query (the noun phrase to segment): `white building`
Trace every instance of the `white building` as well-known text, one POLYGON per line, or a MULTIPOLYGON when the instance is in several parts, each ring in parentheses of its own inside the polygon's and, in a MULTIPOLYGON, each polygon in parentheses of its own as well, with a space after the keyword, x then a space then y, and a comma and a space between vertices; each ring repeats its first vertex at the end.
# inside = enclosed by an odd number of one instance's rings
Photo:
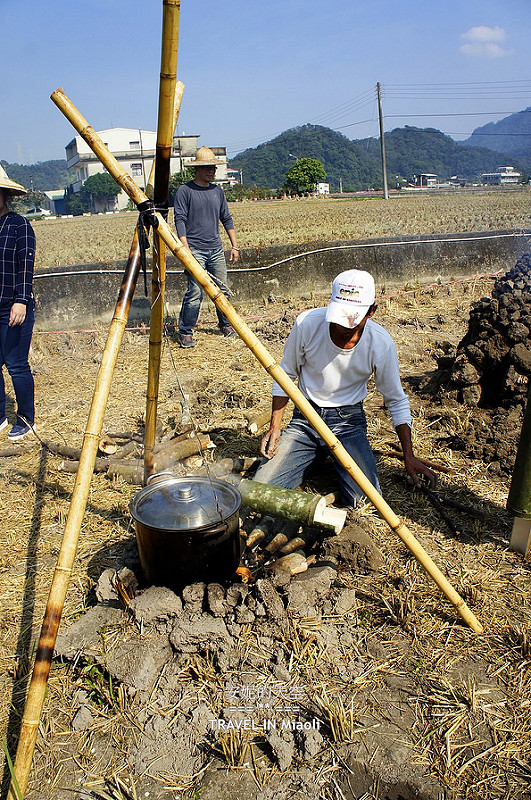
MULTIPOLYGON (((112 128, 97 132, 101 139, 120 164, 144 192, 149 177, 156 150, 156 132, 137 129, 121 128, 112 128)), ((74 192, 79 192, 84 181, 92 175, 105 172, 104 167, 81 136, 77 136, 65 147, 67 167, 72 172, 72 183, 74 192)), ((170 166, 170 176, 186 168, 187 163, 195 159, 198 135, 188 136, 184 134, 173 138, 170 166)), ((227 182, 226 148, 222 147, 211 147, 218 159, 224 162, 216 171, 216 182, 221 183, 227 182)), ((116 207, 119 211, 127 206, 129 199, 125 192, 121 191, 117 197, 116 207)))
POLYGON ((423 187, 427 188, 430 187, 432 188, 438 186, 438 178, 436 174, 426 173, 421 173, 423 174, 414 175, 414 185, 417 187, 423 187))
POLYGON ((316 185, 315 191, 317 195, 329 195, 330 193, 330 187, 329 183, 323 182, 318 182, 316 185))
POLYGON ((498 166, 496 172, 490 173, 483 173, 481 176, 481 180, 483 184, 492 185, 517 185, 521 177, 521 173, 515 171, 513 166, 498 166))

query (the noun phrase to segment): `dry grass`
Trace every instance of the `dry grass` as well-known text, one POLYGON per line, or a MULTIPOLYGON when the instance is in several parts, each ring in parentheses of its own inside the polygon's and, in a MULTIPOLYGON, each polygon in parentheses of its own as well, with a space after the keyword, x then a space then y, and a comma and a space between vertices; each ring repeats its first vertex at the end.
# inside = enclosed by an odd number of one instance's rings
MULTIPOLYGON (((385 497, 465 599, 485 627, 485 635, 475 636, 459 622, 434 585, 385 524, 368 507, 360 517, 384 556, 382 571, 365 576, 348 570, 339 573, 338 586, 356 590, 356 603, 335 648, 324 633, 337 622, 331 608, 320 618, 294 619, 282 647, 294 681, 309 687, 308 708, 325 721, 338 745, 362 737, 377 749, 378 724, 396 712, 389 686, 401 684, 400 709, 410 715, 411 757, 453 791, 456 800, 513 800, 529 797, 531 737, 530 566, 507 547, 511 521, 504 510, 508 484, 490 473, 488 464, 467 459, 438 441, 448 434, 473 430, 474 416, 462 407, 448 403, 443 417, 414 395, 415 433, 418 454, 453 467, 453 475, 441 477, 442 490, 486 512, 484 522, 460 517, 461 537, 450 535, 434 508, 404 484, 398 462, 382 457, 379 466, 385 497), (343 663, 357 663, 355 677, 343 675, 343 663)), ((29 667, 62 534, 74 478, 58 469, 61 460, 42 451, 38 442, 22 442, 19 457, 1 460, 2 490, 0 666, 1 728, 13 750, 29 667)), ((73 733, 71 723, 80 676, 56 664, 52 671, 34 762, 29 798, 70 798, 77 779, 105 799, 118 800, 136 793, 140 777, 130 774, 126 746, 138 736, 138 710, 118 687, 110 688, 103 676, 91 675, 102 702, 92 705, 95 720, 91 730, 73 733)), ((257 404, 267 404, 270 382, 241 342, 228 343, 206 326, 199 329, 196 351, 178 351, 177 368, 199 427, 223 435, 218 454, 256 454, 259 440, 244 433, 244 398, 252 396, 257 404)), ((35 335, 34 348, 39 432, 42 437, 80 445, 105 332, 73 336, 35 335)), ((470 283, 394 296, 381 304, 380 321, 393 331, 405 374, 416 375, 434 368, 430 354, 437 340, 458 341, 463 334, 471 301, 490 292, 491 280, 470 283), (404 324, 415 316, 425 327, 404 324)), ((95 474, 62 623, 66 625, 86 609, 94 583, 105 567, 115 566, 122 544, 133 536, 127 507, 135 488, 95 474)), ((106 431, 135 429, 144 412, 148 338, 127 332, 118 363, 105 422, 106 431)), ((209 658, 195 658, 180 675, 182 696, 163 712, 176 721, 190 697, 217 713, 223 704, 223 677, 209 658)), ((251 771, 260 787, 274 776, 246 736, 230 735, 218 743, 226 764, 251 771)), ((240 648, 252 667, 245 680, 260 686, 270 674, 256 665, 270 660, 271 649, 250 626, 242 626, 240 648)), ((180 393, 166 352, 160 386, 160 418, 166 427, 179 421, 180 393)), ((371 393, 367 402, 371 442, 383 450, 394 435, 378 396, 371 393)), ((161 797, 193 797, 203 777, 157 775, 155 763, 151 769, 161 797)), ((319 776, 339 776, 335 752, 323 753, 319 776)), ((253 314, 296 313, 296 304, 252 310, 253 314)), ((283 345, 280 338, 270 346, 278 356, 283 345)))
MULTIPOLYGON (((387 201, 377 198, 339 200, 333 199, 312 199, 232 203, 231 208, 241 247, 262 247, 274 244, 325 242, 401 235, 410 235, 508 229, 517 230, 529 228, 529 187, 517 192, 484 192, 478 194, 432 195, 403 195, 387 201)), ((136 215, 124 212, 119 214, 36 221, 34 225, 37 238, 36 268, 117 261, 125 258, 129 251, 136 215)))

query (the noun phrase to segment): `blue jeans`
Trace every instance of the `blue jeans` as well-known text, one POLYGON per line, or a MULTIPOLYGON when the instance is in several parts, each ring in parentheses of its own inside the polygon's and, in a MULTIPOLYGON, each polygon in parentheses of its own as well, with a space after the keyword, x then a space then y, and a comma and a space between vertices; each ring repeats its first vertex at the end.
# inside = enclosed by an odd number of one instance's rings
MULTIPOLYGON (((260 466, 254 477, 256 481, 293 489, 300 485, 309 467, 318 457, 323 464, 329 449, 298 409, 295 409, 292 420, 280 437, 277 454, 260 466)), ((323 420, 337 437, 349 454, 379 492, 380 488, 376 464, 366 433, 367 427, 365 414, 361 402, 353 405, 331 408, 319 408, 312 404, 323 420)), ((334 459, 333 464, 338 475, 341 492, 347 505, 355 506, 364 495, 349 473, 334 459)))
MULTIPOLYGON (((190 336, 198 320, 203 293, 201 286, 187 272, 188 286, 182 304, 179 319, 179 333, 190 336)), ((228 298, 229 292, 227 285, 227 267, 222 247, 212 250, 199 250, 190 248, 193 255, 202 267, 213 277, 214 281, 228 298)), ((221 312, 216 308, 219 328, 221 328, 230 324, 221 312)))
MULTIPOLYGON (((28 357, 34 322, 34 305, 31 299, 27 307, 26 317, 22 325, 13 326, 9 327, 8 323, 11 304, 0 304, 0 354, 2 366, 5 365, 12 380, 17 404, 17 424, 34 423, 34 380, 28 362, 28 357)), ((6 398, 3 372, 0 366, 0 421, 5 417, 6 398)))

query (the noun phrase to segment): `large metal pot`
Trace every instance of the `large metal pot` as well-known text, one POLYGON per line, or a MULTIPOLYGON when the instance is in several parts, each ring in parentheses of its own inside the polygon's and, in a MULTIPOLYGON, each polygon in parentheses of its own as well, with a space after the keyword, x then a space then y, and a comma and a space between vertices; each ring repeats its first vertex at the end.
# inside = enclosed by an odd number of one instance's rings
POLYGON ((193 582, 220 582, 230 579, 238 567, 240 558, 239 513, 242 498, 236 488, 221 480, 205 477, 172 477, 153 476, 151 482, 134 496, 129 506, 135 525, 136 536, 142 570, 148 584, 162 585, 178 591, 193 582))

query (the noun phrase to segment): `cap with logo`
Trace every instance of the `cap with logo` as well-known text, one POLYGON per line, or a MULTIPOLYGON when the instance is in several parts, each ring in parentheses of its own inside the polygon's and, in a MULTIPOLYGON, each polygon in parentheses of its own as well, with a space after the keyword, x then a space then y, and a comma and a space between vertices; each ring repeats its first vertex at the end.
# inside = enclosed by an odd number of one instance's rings
POLYGON ((375 286, 373 277, 367 272, 362 270, 348 270, 338 275, 333 282, 331 298, 326 313, 326 321, 334 323, 347 328, 354 328, 362 321, 375 300, 375 286))

